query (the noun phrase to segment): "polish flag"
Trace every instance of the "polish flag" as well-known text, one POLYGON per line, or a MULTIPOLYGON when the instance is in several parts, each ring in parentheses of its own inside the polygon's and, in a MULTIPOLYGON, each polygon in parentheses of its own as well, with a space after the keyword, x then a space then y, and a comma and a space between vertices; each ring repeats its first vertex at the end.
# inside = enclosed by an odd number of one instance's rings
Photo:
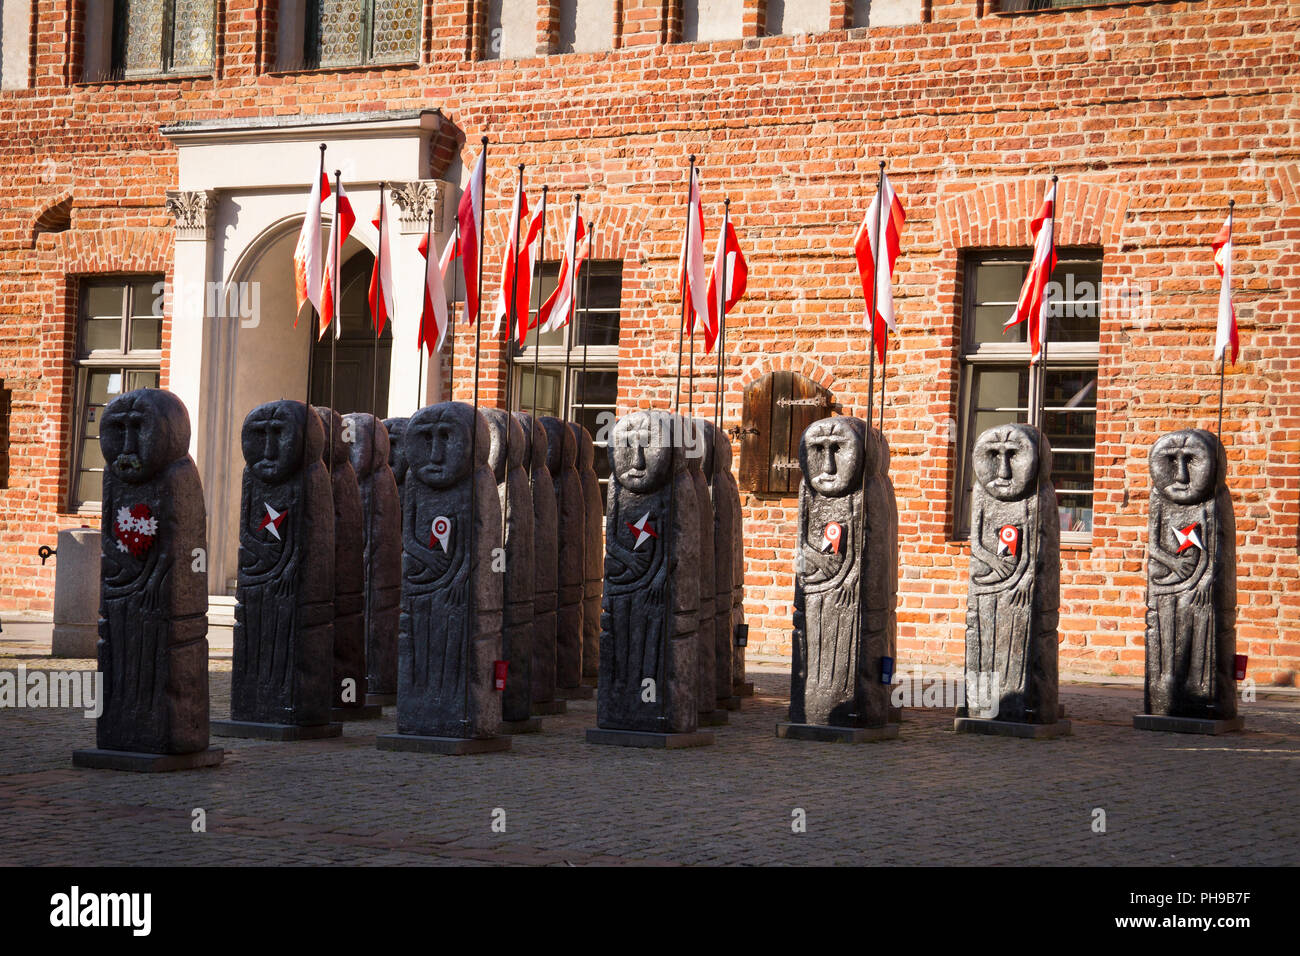
POLYGON ((1236 317, 1231 293, 1232 263, 1232 218, 1230 214, 1213 241, 1215 265, 1221 277, 1221 283, 1218 310, 1218 320, 1214 356, 1216 360, 1223 358, 1226 350, 1231 347, 1230 361, 1235 367, 1239 354, 1239 338, 1236 317))
MULTIPOLYGON (((513 304, 518 328, 524 328, 527 323, 526 317, 531 289, 531 273, 528 269, 527 256, 515 247, 520 226, 529 216, 529 206, 523 190, 519 189, 515 197, 506 245, 493 329, 493 335, 499 334, 502 318, 509 315, 513 304)), ((530 238, 525 236, 524 251, 528 248, 530 238)), ((511 330, 507 329, 507 337, 511 330)))
POLYGON ((390 224, 390 217, 386 216, 381 193, 380 205, 372 222, 378 232, 378 252, 372 270, 368 295, 371 313, 375 324, 376 338, 380 338, 387 321, 394 317, 394 286, 392 272, 392 250, 390 224))
POLYGON ((454 252, 456 236, 449 238, 437 267, 430 268, 429 238, 427 233, 421 239, 417 249, 425 259, 423 303, 416 351, 422 346, 432 355, 441 350, 448 326, 448 313, 444 280, 454 252))
POLYGON ((700 195, 700 170, 695 168, 689 191, 689 222, 684 239, 679 265, 680 289, 682 298, 686 303, 688 329, 691 333, 703 329, 707 341, 711 342, 717 335, 717 321, 716 308, 710 309, 710 298, 704 260, 704 228, 700 195))
POLYGON ((906 218, 901 202, 887 177, 882 173, 882 182, 855 236, 854 249, 867 310, 863 321, 875 343, 878 358, 883 362, 887 341, 887 330, 896 332, 896 326, 892 290, 892 276, 901 245, 901 230, 906 218), (870 324, 873 296, 875 311, 874 327, 870 324), (885 207, 882 215, 882 201, 885 207))
POLYGON ((520 304, 518 308, 518 339, 520 347, 524 345, 528 334, 537 324, 533 322, 529 299, 532 294, 531 282, 536 270, 539 259, 544 225, 544 205, 533 217, 529 225, 525 242, 527 276, 520 278, 520 304))
POLYGON ((740 249, 734 226, 728 218, 724 232, 720 233, 708 285, 708 296, 710 311, 712 316, 711 329, 706 328, 705 351, 711 351, 717 338, 719 327, 718 316, 725 316, 744 294, 747 280, 747 264, 740 249), (724 298, 723 289, 724 280, 726 285, 724 298))
POLYGON ((1031 223, 1031 230, 1034 236, 1034 250, 1033 257, 1020 294, 1015 313, 1004 325, 1004 331, 1028 319, 1031 350, 1031 363, 1039 357, 1046 335, 1049 304, 1046 297, 1046 287, 1057 260, 1053 237, 1054 229, 1054 209, 1057 185, 1053 182, 1037 215, 1031 223))
POLYGON ((575 209, 571 218, 565 244, 565 251, 558 276, 556 288, 542 305, 537 317, 537 323, 544 334, 568 324, 572 313, 577 289, 577 278, 588 253, 584 221, 575 209))
POLYGON ((327 176, 322 169, 319 176, 313 184, 306 213, 300 232, 294 254, 294 270, 297 307, 294 322, 295 328, 304 302, 310 301, 318 313, 321 307, 322 265, 320 257, 321 235, 321 202, 331 195, 327 176))
POLYGON ((477 321, 479 317, 478 287, 477 283, 479 266, 479 239, 484 203, 485 151, 479 157, 470 177, 469 187, 462 196, 458 208, 458 216, 462 270, 465 283, 465 309, 464 322, 477 321))
MULTIPOLYGON (((340 180, 335 198, 335 209, 334 222, 331 232, 326 260, 321 297, 320 322, 318 332, 318 339, 323 337, 333 318, 334 308, 334 277, 338 270, 338 257, 356 221, 355 214, 340 180)), ((341 336, 341 320, 335 325, 335 339, 341 336)))

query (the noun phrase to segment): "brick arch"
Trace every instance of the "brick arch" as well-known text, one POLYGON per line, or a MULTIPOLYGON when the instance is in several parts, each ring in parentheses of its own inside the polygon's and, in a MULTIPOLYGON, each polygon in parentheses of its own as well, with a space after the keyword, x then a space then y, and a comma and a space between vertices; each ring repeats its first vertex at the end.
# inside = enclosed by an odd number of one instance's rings
POLYGON ((809 355, 798 352, 784 352, 771 355, 756 355, 743 367, 740 374, 730 376, 732 383, 741 390, 768 373, 780 371, 791 371, 804 375, 823 387, 833 391, 836 377, 833 372, 809 355))
POLYGON ((44 265, 51 270, 71 274, 116 273, 125 272, 168 272, 172 247, 172 233, 171 229, 117 227, 90 231, 72 231, 42 235, 36 244, 44 265))
MULTIPOLYGON (((1048 186, 1047 178, 1037 177, 987 183, 941 198, 937 214, 940 240, 950 248, 1011 247, 1029 245, 1032 239, 1029 228, 1048 186)), ((1063 178, 1058 182, 1056 236, 1056 245, 1118 247, 1130 196, 1127 189, 1063 178)))

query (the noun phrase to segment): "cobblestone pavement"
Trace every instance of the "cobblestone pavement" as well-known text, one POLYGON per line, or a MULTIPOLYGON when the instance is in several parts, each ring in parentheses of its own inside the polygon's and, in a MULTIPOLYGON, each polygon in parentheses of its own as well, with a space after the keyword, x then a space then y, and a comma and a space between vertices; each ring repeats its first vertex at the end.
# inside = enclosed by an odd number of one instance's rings
MULTIPOLYGON (((856 746, 779 740, 773 734, 787 704, 788 676, 774 669, 755 673, 756 694, 706 748, 668 752, 589 746, 582 732, 595 724, 595 702, 571 702, 568 716, 546 719, 546 734, 516 737, 509 753, 461 757, 379 752, 373 736, 394 730, 393 718, 347 725, 342 739, 300 743, 213 739, 227 754, 219 769, 152 775, 71 769, 71 750, 94 745, 94 723, 71 710, 0 709, 0 864, 382 864, 386 865, 567 864, 1300 864, 1300 700, 1268 697, 1243 705, 1247 731, 1217 738, 1135 732, 1130 717, 1141 705, 1141 689, 1086 685, 1062 687, 1074 736, 1047 742, 953 734, 950 710, 910 709, 898 740, 856 746), (192 810, 206 810, 207 833, 191 832, 192 810), (793 809, 806 811, 807 832, 792 833, 793 809), (506 811, 506 833, 490 828, 494 807, 506 811), (1106 810, 1106 833, 1093 833, 1094 807, 1106 810)), ((91 663, 0 655, 0 670, 91 668, 91 663)), ((229 714, 229 662, 212 664, 213 715, 229 714)))

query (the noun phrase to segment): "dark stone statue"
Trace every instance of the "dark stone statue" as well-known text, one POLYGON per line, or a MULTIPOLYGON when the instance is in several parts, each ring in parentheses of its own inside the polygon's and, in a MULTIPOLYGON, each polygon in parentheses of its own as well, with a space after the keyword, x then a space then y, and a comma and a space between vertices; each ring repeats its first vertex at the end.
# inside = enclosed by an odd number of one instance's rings
MULTIPOLYGON (((867 646, 881 649, 882 656, 889 658, 891 679, 896 658, 899 515, 894 487, 889 473, 890 453, 888 441, 878 429, 868 429, 868 441, 876 446, 876 452, 868 457, 875 462, 875 469, 866 476, 864 507, 867 528, 865 537, 866 565, 870 572, 863 589, 864 626, 867 646)), ((891 707, 890 719, 897 720, 901 715, 901 708, 891 707)))
MULTIPOLYGON (((663 410, 643 410, 626 415, 615 424, 609 448, 611 472, 605 536, 606 550, 598 695, 598 727, 606 730, 691 735, 696 743, 710 743, 712 735, 696 733, 699 674, 697 661, 700 551, 699 510, 694 481, 687 470, 679 420, 663 410)), ((637 744, 630 739, 603 739, 589 730, 589 741, 637 744)))
POLYGON ((399 498, 399 506, 408 468, 407 463, 402 447, 402 441, 409 418, 403 417, 394 417, 383 420, 389 441, 388 462, 397 486, 399 498))
POLYGON ((594 469, 595 448, 591 434, 581 424, 569 423, 578 444, 577 468, 581 482, 585 507, 584 518, 585 541, 584 550, 582 677, 584 683, 593 685, 597 682, 599 671, 600 608, 603 580, 604 548, 604 510, 598 477, 594 469))
POLYGON ((538 715, 560 714, 566 711, 566 701, 556 700, 556 655, 559 542, 558 516, 554 486, 548 466, 548 435, 541 421, 526 413, 516 411, 515 415, 526 437, 525 451, 534 515, 534 604, 531 681, 532 713, 538 715))
POLYGON ((364 541, 363 565, 364 573, 366 687, 369 697, 395 697, 397 686, 397 634, 400 609, 401 568, 402 550, 400 496, 390 462, 391 451, 388 432, 383 422, 368 413, 351 413, 343 417, 353 439, 348 446, 361 497, 364 541))
POLYGON ((577 442, 567 423, 553 416, 541 416, 540 420, 547 433, 548 443, 547 465, 553 481, 558 520, 558 567, 556 657, 556 694, 561 697, 577 696, 582 674, 585 523, 586 506, 581 481, 576 468, 577 442))
POLYGON ((344 440, 344 419, 333 409, 315 406, 328 440, 322 458, 330 470, 334 520, 334 559, 333 676, 332 681, 333 707, 344 710, 365 707, 366 686, 364 582, 365 574, 363 513, 359 485, 351 459, 351 443, 344 440))
POLYGON ((874 591, 881 589, 876 579, 888 576, 888 569, 872 567, 873 550, 870 539, 876 527, 887 527, 888 517, 868 514, 872 505, 885 510, 870 482, 878 473, 881 445, 861 418, 835 417, 813 422, 800 439, 799 458, 803 476, 799 494, 798 549, 796 556, 790 724, 845 728, 885 729, 890 717, 890 687, 883 679, 884 660, 890 650, 881 627, 872 628, 874 591))
POLYGON ((117 397, 104 410, 98 428, 103 459, 101 595, 98 650, 99 668, 103 676, 103 709, 96 726, 97 750, 76 751, 76 766, 141 770, 166 770, 220 764, 222 751, 209 749, 206 535, 205 505, 197 468, 188 453, 191 425, 184 405, 172 392, 140 388, 117 397))
POLYGON ((341 733, 341 725, 329 724, 332 699, 335 527, 331 478, 322 459, 326 438, 319 416, 300 401, 280 400, 255 407, 245 419, 240 440, 245 460, 241 500, 239 566, 236 599, 231 697, 232 721, 219 723, 219 732, 231 736, 270 736, 282 739, 307 736, 332 736, 341 733))
POLYGON ((1052 455, 1050 445, 1036 428, 1020 423, 992 427, 977 437, 972 452, 974 482, 971 515, 971 552, 966 635, 966 715, 990 719, 962 724, 960 709, 957 729, 995 732, 997 722, 1031 725, 1060 725, 1060 732, 1068 732, 1068 721, 1058 721, 1059 516, 1051 477, 1052 455))
POLYGON ((500 564, 503 579, 504 609, 501 657, 509 664, 501 705, 503 721, 515 725, 529 721, 531 712, 532 641, 535 599, 534 554, 534 514, 528 474, 524 467, 527 442, 521 423, 511 414, 499 409, 483 409, 491 434, 488 464, 492 471, 505 521, 504 562, 500 564))
MULTIPOLYGON (((705 437, 703 471, 710 489, 713 516, 714 588, 715 593, 714 616, 715 678, 714 693, 719 709, 733 698, 733 623, 735 544, 739 500, 735 477, 731 474, 732 452, 730 441, 724 433, 709 422, 704 422, 705 437)), ((707 529, 702 529, 702 534, 707 536, 707 529)))
MULTIPOLYGON (((501 697, 494 685, 495 662, 501 658, 503 575, 492 570, 493 552, 501 546, 501 516, 496 484, 487 463, 492 440, 486 420, 466 403, 446 402, 420 409, 409 421, 402 444, 409 468, 404 504, 402 609, 400 618, 397 734, 434 738, 493 738, 501 721, 501 697)), ((509 738, 499 738, 508 748, 509 738)))
POLYGON ((699 681, 697 692, 697 720, 700 725, 711 725, 726 722, 725 711, 716 711, 716 655, 714 610, 715 592, 714 518, 708 482, 704 476, 705 436, 702 420, 688 418, 683 420, 691 432, 685 443, 687 472, 694 488, 699 529, 699 543, 697 632, 699 639, 697 658, 699 681))
POLYGON ((1149 715, 1204 721, 1233 722, 1218 729, 1236 729, 1235 630, 1236 604, 1235 523, 1230 493, 1226 485, 1227 457, 1218 437, 1206 430, 1188 429, 1165 435, 1153 444, 1148 458, 1151 481, 1146 628, 1145 712, 1149 715))

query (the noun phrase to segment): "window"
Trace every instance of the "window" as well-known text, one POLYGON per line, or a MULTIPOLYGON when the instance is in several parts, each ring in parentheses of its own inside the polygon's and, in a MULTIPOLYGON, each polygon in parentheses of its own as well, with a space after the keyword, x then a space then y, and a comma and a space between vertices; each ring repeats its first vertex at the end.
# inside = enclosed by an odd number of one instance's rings
POLYGON ((323 68, 408 63, 418 61, 421 30, 421 0, 290 0, 281 4, 281 68, 323 68), (301 60, 294 62, 295 49, 292 38, 301 37, 301 60))
MULTIPOLYGON (((1048 289, 1049 313, 1043 423, 1053 450, 1053 478, 1060 510, 1063 542, 1088 543, 1093 525, 1093 507, 1099 323, 1102 259, 1096 251, 1061 249, 1048 289)), ((972 476, 969 459, 976 436, 997 424, 1028 421, 1030 398, 1037 384, 1037 371, 1028 368, 1029 346, 1024 322, 1002 334, 1002 324, 1013 313, 1030 260, 1029 252, 1001 252, 966 256, 962 330, 962 405, 956 535, 962 537, 969 533, 972 476)))
POLYGON ((151 276, 88 281, 82 286, 78 336, 76 428, 70 487, 70 510, 94 510, 99 508, 104 462, 99 445, 98 428, 103 408, 118 395, 139 388, 157 388, 160 380, 163 277, 151 276))
MULTIPOLYGON (((604 500, 610 472, 606 440, 616 409, 618 385, 618 352, 622 262, 594 260, 588 263, 578 277, 577 314, 569 326, 540 336, 534 331, 522 350, 515 350, 513 408, 526 411, 532 409, 535 384, 537 415, 553 415, 581 422, 592 435, 596 445, 595 468, 604 500), (567 384, 564 376, 566 353, 570 363, 567 384), (538 371, 534 379, 534 360, 538 371)), ((542 301, 556 286, 559 262, 544 263, 542 275, 542 301)))
POLYGON ((10 450, 12 391, 4 387, 4 381, 0 379, 0 489, 9 488, 10 450))
MULTIPOLYGON (((215 0, 113 0, 112 4, 92 5, 87 11, 87 36, 94 45, 95 5, 104 8, 97 16, 103 16, 111 5, 111 25, 100 23, 98 27, 106 38, 111 37, 111 60, 109 78, 116 79, 177 74, 211 72, 214 60, 215 0)), ((88 50, 87 74, 91 74, 92 51, 88 50)))

